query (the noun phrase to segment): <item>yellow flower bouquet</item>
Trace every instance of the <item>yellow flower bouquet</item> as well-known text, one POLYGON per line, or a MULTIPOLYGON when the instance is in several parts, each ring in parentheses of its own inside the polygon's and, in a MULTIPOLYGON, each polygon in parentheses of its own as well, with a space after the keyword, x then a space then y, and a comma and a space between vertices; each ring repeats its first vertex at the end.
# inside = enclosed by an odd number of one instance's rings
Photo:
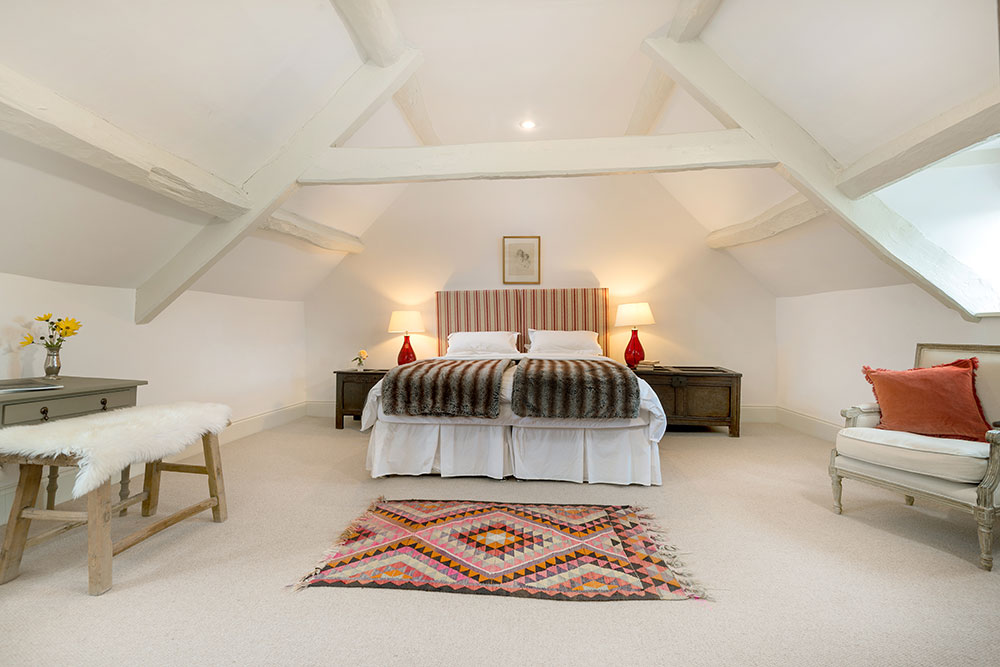
POLYGON ((47 313, 33 318, 38 322, 44 322, 47 326, 47 333, 36 340, 31 332, 26 333, 20 344, 21 348, 35 343, 46 348, 47 353, 44 365, 45 377, 49 379, 57 379, 61 368, 59 353, 64 342, 68 338, 76 335, 83 324, 74 318, 62 318, 52 319, 52 313, 47 313))
POLYGON ((357 365, 358 370, 363 370, 364 363, 368 357, 367 351, 361 348, 356 356, 351 361, 357 365))
POLYGON ((74 318, 59 318, 53 321, 51 312, 33 318, 39 322, 47 323, 48 332, 37 340, 29 331, 20 343, 23 348, 34 343, 45 347, 51 351, 58 351, 66 339, 77 334, 83 324, 74 318))

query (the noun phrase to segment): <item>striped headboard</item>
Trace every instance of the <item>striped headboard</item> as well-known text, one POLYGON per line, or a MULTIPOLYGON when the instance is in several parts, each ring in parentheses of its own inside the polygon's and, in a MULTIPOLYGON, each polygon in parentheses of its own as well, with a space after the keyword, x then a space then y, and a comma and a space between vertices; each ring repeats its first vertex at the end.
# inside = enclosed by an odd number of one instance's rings
POLYGON ((522 352, 528 341, 528 329, 581 330, 596 331, 602 348, 607 354, 610 304, 608 288, 562 288, 558 289, 518 289, 441 291, 436 293, 437 305, 438 354, 443 355, 446 351, 448 334, 458 331, 520 331, 519 346, 522 352))

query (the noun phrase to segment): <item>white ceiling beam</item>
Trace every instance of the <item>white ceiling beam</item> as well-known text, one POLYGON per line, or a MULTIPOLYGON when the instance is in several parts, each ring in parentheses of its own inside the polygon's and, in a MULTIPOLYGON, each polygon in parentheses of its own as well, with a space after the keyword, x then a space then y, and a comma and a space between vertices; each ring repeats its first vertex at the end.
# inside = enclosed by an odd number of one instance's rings
MULTIPOLYGON (((386 0, 330 0, 354 36, 356 45, 370 60, 383 67, 392 64, 407 48, 393 13, 386 0)), ((421 88, 415 75, 394 95, 394 100, 417 139, 424 145, 437 145, 441 142, 434 128, 424 102, 421 88)))
POLYGON ((666 76, 661 69, 653 65, 650 69, 644 82, 625 133, 627 135, 648 135, 656 127, 675 88, 673 80, 666 76))
POLYGON ((424 102, 419 82, 418 75, 414 74, 393 96, 394 100, 417 139, 425 146, 434 145, 440 145, 441 141, 434 128, 424 102))
POLYGON ((963 152, 936 163, 931 166, 935 169, 967 167, 974 167, 993 166, 1000 165, 1000 148, 993 149, 971 150, 963 152))
POLYGON ((355 37, 356 43, 364 52, 366 58, 382 68, 392 65, 407 49, 393 14, 386 0, 329 0, 355 37))
POLYGON ((710 112, 721 113, 734 119, 781 162, 780 172, 808 196, 840 216, 852 230, 878 252, 903 270, 917 283, 948 306, 957 309, 965 318, 974 320, 977 316, 1000 312, 1000 297, 971 270, 928 239, 915 227, 871 195, 854 201, 837 188, 835 181, 837 163, 810 135, 739 76, 707 46, 699 40, 681 43, 662 37, 654 37, 644 41, 643 50, 677 82, 698 99, 710 112))
POLYGON ((458 180, 537 178, 682 171, 713 168, 754 167, 772 167, 776 160, 741 130, 718 131, 655 136, 509 142, 406 148, 341 148, 329 150, 299 178, 300 185, 341 184, 364 184, 458 180))
POLYGON ((802 194, 796 194, 746 222, 729 226, 712 232, 705 239, 709 247, 718 249, 736 246, 766 239, 816 218, 827 212, 825 208, 817 206, 802 194))
POLYGON ((352 254, 359 253, 364 250, 364 245, 360 238, 337 229, 332 228, 289 211, 277 210, 261 224, 260 229, 271 231, 294 237, 326 250, 352 254))
POLYGON ((842 171, 837 180, 839 189, 849 197, 857 199, 912 175, 957 152, 987 140, 1000 133, 1000 88, 996 88, 970 101, 960 105, 906 133, 873 151, 842 171))
POLYGON ((715 14, 722 0, 681 0, 672 20, 668 32, 668 38, 681 42, 696 39, 715 14))
POLYGON ((239 188, 189 162, 149 142, 123 130, 83 107, 60 96, 55 92, 0 64, 0 130, 78 161, 155 192, 198 210, 225 219, 232 219, 250 208, 249 198, 239 188))
POLYGON ((384 68, 371 64, 362 65, 332 96, 323 108, 308 121, 271 160, 255 173, 244 185, 254 204, 249 211, 229 222, 206 226, 178 253, 136 290, 135 323, 149 322, 246 236, 252 232, 297 190, 296 178, 331 145, 343 144, 409 78, 421 63, 422 57, 417 50, 406 51, 392 66, 384 68))

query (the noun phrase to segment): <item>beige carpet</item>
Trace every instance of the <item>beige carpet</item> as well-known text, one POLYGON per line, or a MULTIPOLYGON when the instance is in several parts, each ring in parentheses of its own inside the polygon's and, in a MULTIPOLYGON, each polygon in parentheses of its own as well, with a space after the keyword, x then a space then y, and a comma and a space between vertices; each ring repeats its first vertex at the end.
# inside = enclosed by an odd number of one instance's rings
MULTIPOLYGON (((978 547, 972 517, 930 506, 905 507, 901 497, 845 480, 843 516, 833 515, 827 467, 829 445, 776 425, 744 424, 744 437, 735 440, 718 433, 668 434, 661 446, 665 486, 648 488, 426 477, 371 480, 363 470, 366 438, 352 421, 344 431, 334 431, 331 420, 308 418, 223 447, 230 520, 218 526, 204 517, 183 523, 115 558, 113 590, 97 599, 86 595, 85 534, 78 531, 26 552, 20 578, 0 588, 0 663, 63 665, 169 664, 366 665, 670 664, 679 665, 898 665, 997 664, 995 631, 1000 623, 1000 574, 977 569, 978 547), (308 571, 345 525, 379 495, 395 498, 468 498, 530 502, 635 503, 650 506, 716 601, 586 603, 370 589, 308 589, 294 594, 284 587, 308 571)), ((160 510, 164 514, 199 499, 204 477, 165 474, 160 510)), ((131 516, 117 524, 116 535, 129 531, 140 518, 131 516)))

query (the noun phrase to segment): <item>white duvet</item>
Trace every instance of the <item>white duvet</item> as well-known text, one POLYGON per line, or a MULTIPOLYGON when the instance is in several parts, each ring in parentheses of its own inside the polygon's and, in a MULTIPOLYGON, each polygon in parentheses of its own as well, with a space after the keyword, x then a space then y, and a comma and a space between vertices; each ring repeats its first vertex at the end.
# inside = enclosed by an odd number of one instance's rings
MULTIPOLYGON (((638 378, 640 394, 640 412, 636 419, 562 419, 531 417, 521 417, 512 413, 511 404, 515 366, 511 365, 504 373, 502 381, 500 415, 495 419, 472 417, 447 417, 392 415, 385 414, 381 407, 382 381, 378 382, 368 394, 363 412, 361 430, 367 430, 375 424, 376 419, 383 422, 410 424, 487 425, 510 425, 533 428, 573 428, 606 429, 647 426, 649 440, 656 444, 663 436, 667 424, 666 415, 654 391, 643 379, 638 378)), ((547 354, 528 354, 493 356, 488 358, 519 358, 576 359, 581 357, 547 354)), ((471 359, 484 357, 458 356, 448 356, 449 359, 471 359)))

